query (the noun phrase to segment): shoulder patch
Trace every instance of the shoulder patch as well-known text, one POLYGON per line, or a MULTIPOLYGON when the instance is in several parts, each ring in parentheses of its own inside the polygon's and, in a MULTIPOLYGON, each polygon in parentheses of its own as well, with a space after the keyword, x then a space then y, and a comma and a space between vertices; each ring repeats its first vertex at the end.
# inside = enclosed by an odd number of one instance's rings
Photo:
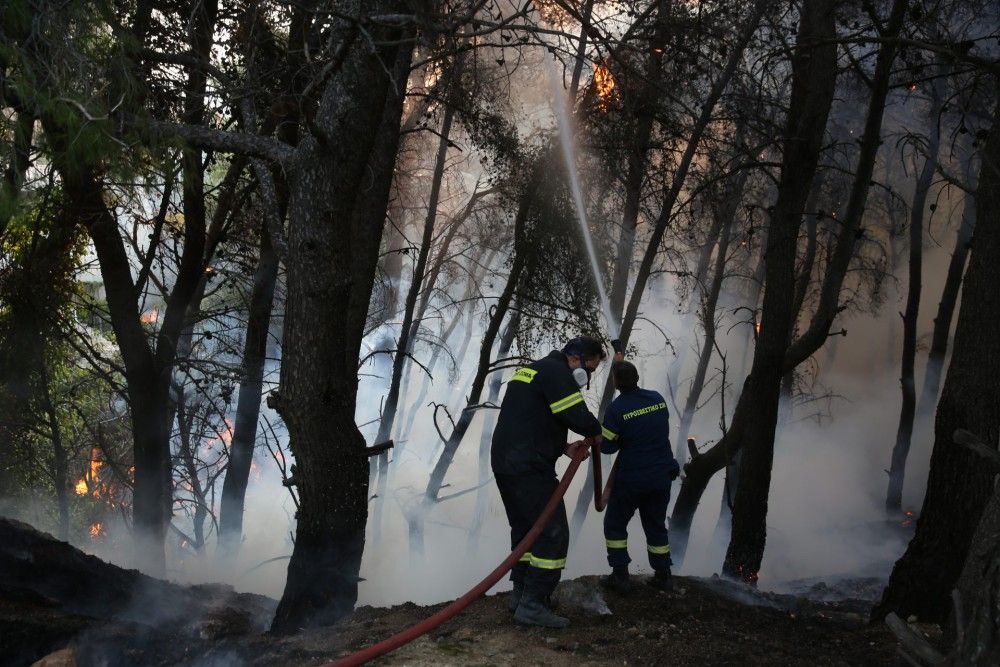
POLYGON ((538 371, 527 367, 518 368, 509 381, 514 381, 527 383, 531 383, 538 371))

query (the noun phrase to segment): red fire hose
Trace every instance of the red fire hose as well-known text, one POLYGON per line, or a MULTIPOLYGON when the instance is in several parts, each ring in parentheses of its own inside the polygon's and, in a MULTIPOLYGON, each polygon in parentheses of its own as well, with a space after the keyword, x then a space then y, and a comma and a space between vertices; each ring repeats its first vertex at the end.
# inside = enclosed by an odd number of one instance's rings
MULTIPOLYGON (((349 655, 333 663, 333 667, 350 667, 363 664, 400 647, 430 631, 459 613, 498 582, 520 559, 530 548, 557 508, 587 451, 587 447, 578 447, 562 479, 536 522, 522 540, 502 563, 467 593, 425 620, 383 641, 349 655)), ((598 444, 589 439, 573 443, 579 445, 587 445, 593 450, 594 468, 595 509, 600 512, 606 507, 617 468, 617 458, 613 466, 606 486, 602 490, 600 450, 598 444)))

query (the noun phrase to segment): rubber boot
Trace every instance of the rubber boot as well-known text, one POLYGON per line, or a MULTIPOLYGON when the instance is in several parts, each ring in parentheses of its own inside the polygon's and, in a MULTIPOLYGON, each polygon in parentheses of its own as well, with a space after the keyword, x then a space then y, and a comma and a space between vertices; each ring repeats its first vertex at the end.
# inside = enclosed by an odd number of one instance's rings
POLYGON ((548 605, 548 596, 530 586, 525 586, 522 592, 519 603, 514 615, 515 622, 525 625, 533 625, 557 629, 566 628, 570 623, 568 619, 554 613, 548 605))
POLYGON ((673 581, 671 571, 668 567, 667 569, 657 570, 652 578, 647 581, 649 585, 658 590, 665 592, 673 592, 673 581))
POLYGON ((614 567, 611 574, 602 579, 603 583, 612 590, 619 593, 628 593, 631 589, 631 581, 627 566, 614 567))
POLYGON ((513 587, 508 602, 508 608, 511 613, 515 612, 519 605, 523 591, 523 581, 513 581, 513 587))

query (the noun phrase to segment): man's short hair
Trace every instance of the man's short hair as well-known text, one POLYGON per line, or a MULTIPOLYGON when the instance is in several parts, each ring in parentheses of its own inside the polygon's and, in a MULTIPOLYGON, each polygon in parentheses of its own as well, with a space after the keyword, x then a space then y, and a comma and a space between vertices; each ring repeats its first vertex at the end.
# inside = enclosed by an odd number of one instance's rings
POLYGON ((638 386, 639 375, 637 369, 632 363, 625 361, 617 361, 612 366, 612 372, 616 386, 619 391, 627 391, 636 389, 638 386))
POLYGON ((586 336, 579 336, 568 341, 561 351, 566 355, 579 356, 586 358, 598 358, 602 360, 606 357, 604 346, 600 341, 594 338, 586 336))

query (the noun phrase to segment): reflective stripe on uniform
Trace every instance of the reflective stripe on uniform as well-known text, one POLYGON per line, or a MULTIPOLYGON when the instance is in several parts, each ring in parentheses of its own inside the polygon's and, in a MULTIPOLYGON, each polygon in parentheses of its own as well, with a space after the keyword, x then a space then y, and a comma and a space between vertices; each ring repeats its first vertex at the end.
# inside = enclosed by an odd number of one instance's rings
POLYGON ((523 367, 518 369, 509 380, 527 383, 531 383, 538 371, 530 368, 523 367))
POLYGON ((647 545, 647 549, 649 553, 654 554, 670 554, 670 546, 668 545, 659 546, 653 545, 647 545))
POLYGON ((566 562, 566 558, 556 559, 546 559, 538 557, 532 554, 530 557, 530 566, 542 569, 561 569, 565 567, 566 562))
POLYGON ((530 562, 532 555, 529 551, 520 557, 519 562, 530 562))
POLYGON ((614 432, 602 425, 602 435, 605 440, 612 441, 617 439, 618 435, 614 432))
POLYGON ((582 394, 578 391, 570 395, 551 404, 550 403, 550 408, 553 414, 556 414, 584 401, 582 394))
POLYGON ((608 549, 627 549, 627 539, 616 540, 608 539, 607 538, 606 543, 608 549))

